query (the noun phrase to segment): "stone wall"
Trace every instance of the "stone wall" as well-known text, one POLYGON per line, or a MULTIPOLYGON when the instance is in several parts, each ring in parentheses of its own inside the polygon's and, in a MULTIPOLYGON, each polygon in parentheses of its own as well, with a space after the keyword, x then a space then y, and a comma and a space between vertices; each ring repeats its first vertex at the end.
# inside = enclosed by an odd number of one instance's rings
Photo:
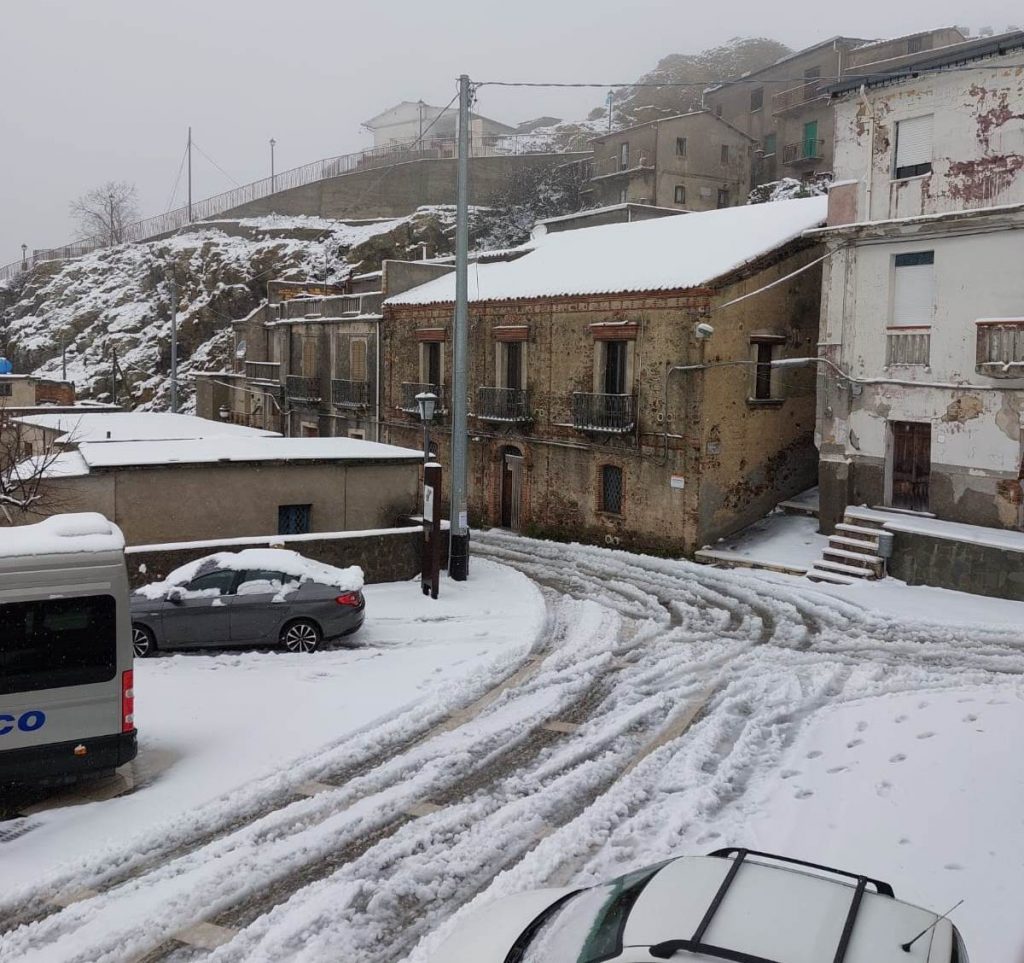
POLYGON ((423 535, 420 527, 406 527, 352 535, 333 533, 321 536, 275 536, 222 542, 208 541, 128 548, 126 554, 131 588, 165 578, 174 569, 189 562, 221 551, 236 552, 246 548, 278 547, 296 551, 304 556, 334 567, 361 566, 368 584, 412 579, 420 570, 423 535))
POLYGON ((939 538, 923 534, 895 531, 893 553, 888 565, 889 574, 912 585, 927 585, 980 595, 1024 601, 1024 553, 994 547, 939 538))

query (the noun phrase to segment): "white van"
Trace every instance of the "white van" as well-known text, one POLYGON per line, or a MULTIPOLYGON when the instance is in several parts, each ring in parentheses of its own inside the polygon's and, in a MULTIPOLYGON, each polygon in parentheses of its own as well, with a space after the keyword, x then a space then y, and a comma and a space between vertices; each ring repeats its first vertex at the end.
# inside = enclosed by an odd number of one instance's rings
POLYGON ((36 524, 0 529, 0 785, 69 782, 88 774, 108 772, 134 759, 138 748, 134 718, 133 667, 129 594, 123 535, 117 527, 98 513, 56 515, 36 524))

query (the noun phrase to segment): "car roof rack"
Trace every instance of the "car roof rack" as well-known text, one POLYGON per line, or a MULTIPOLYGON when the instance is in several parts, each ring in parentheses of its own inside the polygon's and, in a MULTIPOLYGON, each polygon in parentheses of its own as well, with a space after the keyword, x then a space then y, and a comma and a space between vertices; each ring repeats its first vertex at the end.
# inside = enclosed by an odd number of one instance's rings
POLYGON ((894 892, 890 883, 826 866, 779 855, 735 847, 714 850, 709 856, 732 859, 732 863, 699 924, 689 940, 672 940, 650 947, 651 954, 659 958, 669 958, 678 951, 683 950, 738 963, 778 963, 767 958, 702 942, 703 938, 747 856, 824 871, 855 880, 856 885, 832 963, 843 963, 851 941, 853 930, 867 886, 872 885, 878 894, 894 899, 894 892))

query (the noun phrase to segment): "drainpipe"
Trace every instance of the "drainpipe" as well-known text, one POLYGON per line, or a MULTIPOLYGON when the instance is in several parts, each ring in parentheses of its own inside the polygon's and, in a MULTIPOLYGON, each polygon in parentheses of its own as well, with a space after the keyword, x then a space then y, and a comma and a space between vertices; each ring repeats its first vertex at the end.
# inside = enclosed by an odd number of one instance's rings
POLYGON ((866 210, 860 220, 872 220, 872 196, 873 162, 875 127, 873 110, 865 92, 866 88, 862 82, 859 95, 860 101, 869 113, 869 136, 868 141, 869 147, 866 171, 865 195, 866 205, 866 210))

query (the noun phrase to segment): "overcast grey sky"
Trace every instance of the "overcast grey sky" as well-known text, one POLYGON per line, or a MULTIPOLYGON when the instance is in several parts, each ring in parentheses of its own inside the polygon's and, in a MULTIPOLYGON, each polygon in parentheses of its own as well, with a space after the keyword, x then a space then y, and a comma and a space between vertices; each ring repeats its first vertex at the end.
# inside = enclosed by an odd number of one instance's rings
MULTIPOLYGON (((999 0, 931 0, 900 4, 885 0, 832 3, 803 0, 772 4, 742 0, 703 4, 663 0, 475 0, 386 0, 382 3, 329 0, 5 0, 2 6, 0 198, 0 265, 19 258, 22 241, 32 247, 55 246, 75 237, 68 201, 104 181, 125 179, 137 184, 143 216, 166 210, 190 123, 197 144, 240 184, 269 174, 269 137, 277 139, 277 171, 370 144, 359 123, 403 99, 447 104, 461 71, 475 79, 614 82, 635 79, 665 54, 695 52, 737 36, 769 36, 797 48, 837 34, 880 37, 956 23, 999 29, 1020 18, 1019 3, 999 0)), ((545 113, 575 120, 603 101, 604 91, 501 89, 483 89, 477 110, 509 124, 545 113)), ((232 188, 233 182, 197 155, 194 170, 195 198, 232 188)))

